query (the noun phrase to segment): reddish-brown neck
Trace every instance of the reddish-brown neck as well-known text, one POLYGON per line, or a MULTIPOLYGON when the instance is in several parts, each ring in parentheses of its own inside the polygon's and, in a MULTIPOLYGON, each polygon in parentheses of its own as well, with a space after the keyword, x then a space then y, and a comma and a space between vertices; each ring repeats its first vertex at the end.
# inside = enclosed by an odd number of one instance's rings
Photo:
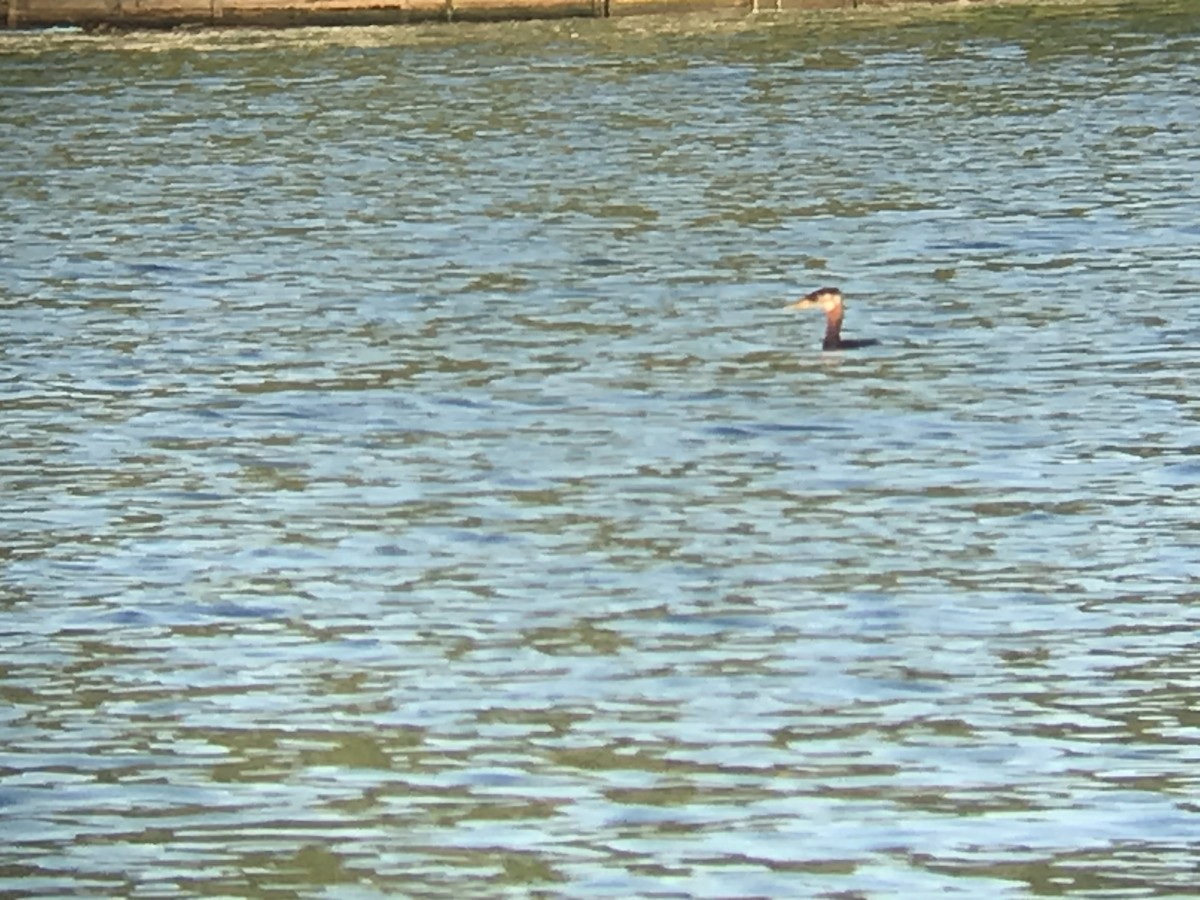
POLYGON ((843 317, 843 307, 839 305, 831 309, 827 310, 826 315, 827 325, 823 344, 827 350, 832 347, 836 347, 841 343, 840 333, 843 317))

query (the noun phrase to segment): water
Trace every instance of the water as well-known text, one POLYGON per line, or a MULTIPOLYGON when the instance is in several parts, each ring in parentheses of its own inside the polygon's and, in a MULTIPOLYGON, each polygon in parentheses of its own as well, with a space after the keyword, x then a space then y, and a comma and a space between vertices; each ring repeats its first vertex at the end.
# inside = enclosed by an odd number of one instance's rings
POLYGON ((1200 404, 1196 393, 1200 223, 1197 6, 1186 4, 559 22, 400 29, 91 36, 68 32, 0 35, 3 335, 0 339, 0 692, 0 892, 7 896, 666 897, 1187 896, 1197 883, 1200 404), (872 352, 822 354, 818 319, 781 310, 786 299, 829 282, 848 293, 847 335, 880 338, 872 352))

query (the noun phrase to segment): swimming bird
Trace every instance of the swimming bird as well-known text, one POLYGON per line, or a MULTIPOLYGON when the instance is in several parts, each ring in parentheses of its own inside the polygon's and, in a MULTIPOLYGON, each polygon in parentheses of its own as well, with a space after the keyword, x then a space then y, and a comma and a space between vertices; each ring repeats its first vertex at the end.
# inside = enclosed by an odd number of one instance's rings
POLYGON ((876 339, 859 339, 843 340, 840 333, 844 315, 844 300, 840 289, 833 287, 824 287, 813 291, 787 307, 789 309, 803 309, 818 308, 824 311, 826 316, 826 330, 822 346, 822 350, 846 350, 866 347, 878 344, 876 339))

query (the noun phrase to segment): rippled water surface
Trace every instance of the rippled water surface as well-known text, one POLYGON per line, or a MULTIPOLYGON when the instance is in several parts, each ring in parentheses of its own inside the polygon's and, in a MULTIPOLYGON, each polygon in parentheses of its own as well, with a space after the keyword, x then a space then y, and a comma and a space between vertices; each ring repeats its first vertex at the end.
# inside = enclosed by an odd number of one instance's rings
POLYGON ((1200 881, 1200 590, 1200 318, 1200 8, 1193 3, 593 21, 399 29, 90 36, 70 32, 0 35, 0 422, 0 892, 5 896, 668 897, 1193 896, 1200 881), (847 334, 881 339, 871 351, 822 353, 818 318, 781 309, 787 299, 828 282, 848 293, 847 334))

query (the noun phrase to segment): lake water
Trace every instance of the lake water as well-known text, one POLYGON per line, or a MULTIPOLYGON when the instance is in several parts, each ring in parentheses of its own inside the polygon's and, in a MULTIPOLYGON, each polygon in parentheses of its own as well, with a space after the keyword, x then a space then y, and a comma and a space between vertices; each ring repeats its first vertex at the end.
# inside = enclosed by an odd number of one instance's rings
POLYGON ((0 892, 3 896, 662 897, 1194 896, 1200 888, 1200 316, 1200 6, 1190 3, 607 20, 356 30, 89 36, 74 32, 0 35, 0 305, 0 892), (880 339, 870 351, 822 353, 820 315, 784 311, 785 301, 828 282, 848 295, 846 334, 880 339))

